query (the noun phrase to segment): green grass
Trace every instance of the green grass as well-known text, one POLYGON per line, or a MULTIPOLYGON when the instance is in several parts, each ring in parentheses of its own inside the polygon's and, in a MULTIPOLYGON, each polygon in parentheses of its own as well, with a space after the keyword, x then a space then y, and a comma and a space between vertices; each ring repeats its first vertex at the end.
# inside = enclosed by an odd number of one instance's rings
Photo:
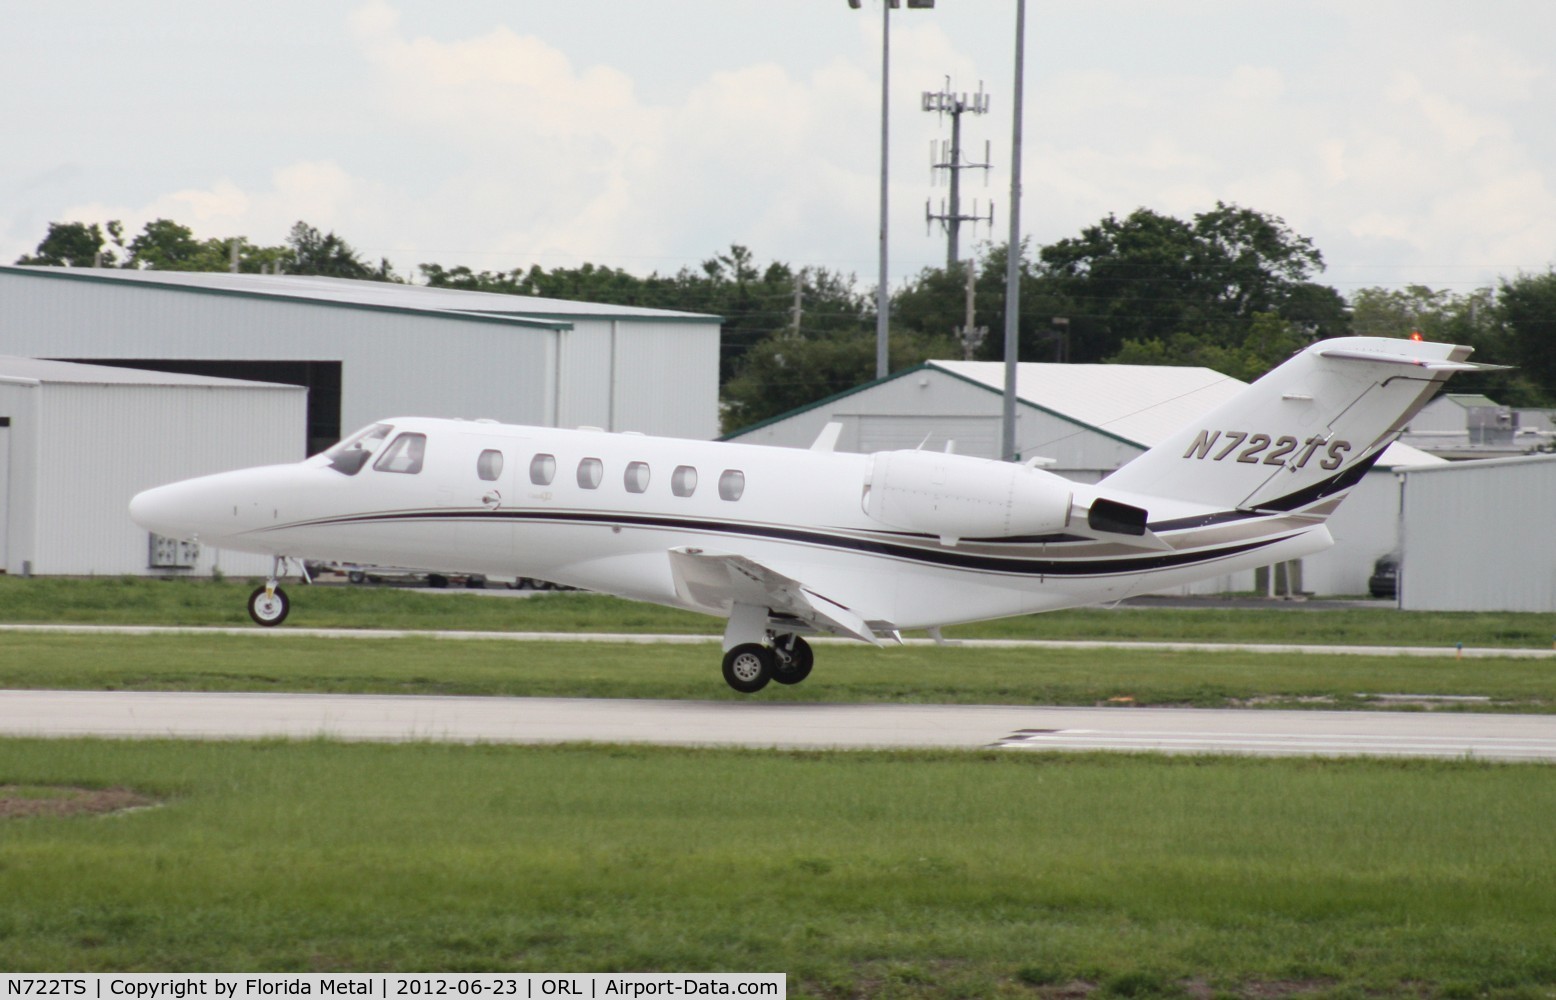
POLYGON ((787 971, 792 996, 1027 996, 1088 983, 1115 995, 1285 995, 1536 996, 1556 988, 1556 770, 1542 766, 1449 762, 1313 761, 973 753, 788 753, 628 748, 0 740, 0 784, 127 786, 162 798, 163 807, 110 816, 9 820, 0 827, 0 970, 246 970, 787 971))
MULTIPOLYGON (((0 633, 0 687, 159 690, 359 692, 529 696, 749 699, 728 689, 718 674, 718 644, 656 645, 479 640, 318 638, 257 631, 253 636, 191 634, 143 636, 0 633)), ((799 686, 769 685, 756 699, 825 702, 1093 705, 1116 699, 1139 705, 1162 705, 1356 708, 1375 706, 1365 695, 1393 693, 1490 697, 1489 702, 1456 706, 1466 710, 1556 712, 1556 662, 1530 660, 1185 652, 1150 650, 993 649, 920 646, 876 650, 855 643, 817 646, 818 667, 811 678, 799 686)))
MULTIPOLYGON (((948 629, 948 636, 995 638, 1172 640, 1218 642, 1293 642, 1343 644, 1549 648, 1556 637, 1556 616, 1527 613, 1444 613, 1400 612, 1388 606, 1311 612, 1298 605, 1285 604, 1268 608, 1206 609, 1148 608, 1084 609, 1013 618, 948 629)), ((552 594, 518 600, 463 593, 425 593, 385 587, 305 586, 287 584, 293 607, 290 625, 315 627, 719 634, 721 619, 593 594, 552 594)), ((255 581, 154 580, 139 578, 60 579, 0 577, 0 622, 249 626, 244 602, 255 581)))

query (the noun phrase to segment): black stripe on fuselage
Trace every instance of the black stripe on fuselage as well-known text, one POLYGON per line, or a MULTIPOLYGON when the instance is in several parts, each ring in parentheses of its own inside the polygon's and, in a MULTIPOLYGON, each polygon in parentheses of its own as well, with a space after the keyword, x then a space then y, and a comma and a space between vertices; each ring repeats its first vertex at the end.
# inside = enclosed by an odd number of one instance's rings
POLYGON ((1294 537, 1297 532, 1216 548, 1107 559, 1061 559, 993 556, 918 547, 794 528, 723 521, 634 514, 626 512, 445 510, 420 510, 346 516, 288 525, 284 528, 320 527, 392 523, 475 521, 542 524, 607 525, 762 538, 852 551, 954 568, 1030 576, 1089 576, 1133 573, 1191 565, 1252 551, 1294 537))
POLYGON ((1273 513, 1290 513, 1352 488, 1375 466, 1384 449, 1379 449, 1331 477, 1294 492, 1261 504, 1257 509, 1244 510, 1236 509, 1155 522, 1151 522, 1148 526, 1154 532, 1199 528, 1241 520, 1269 516, 1273 513))

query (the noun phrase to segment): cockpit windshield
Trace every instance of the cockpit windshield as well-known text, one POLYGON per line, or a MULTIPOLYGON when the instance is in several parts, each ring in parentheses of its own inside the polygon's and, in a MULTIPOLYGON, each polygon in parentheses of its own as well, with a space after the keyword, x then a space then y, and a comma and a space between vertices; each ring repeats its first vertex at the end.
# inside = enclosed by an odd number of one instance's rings
POLYGON ((355 476, 380 448, 393 430, 391 425, 380 423, 375 424, 340 442, 323 453, 330 467, 347 476, 355 476))

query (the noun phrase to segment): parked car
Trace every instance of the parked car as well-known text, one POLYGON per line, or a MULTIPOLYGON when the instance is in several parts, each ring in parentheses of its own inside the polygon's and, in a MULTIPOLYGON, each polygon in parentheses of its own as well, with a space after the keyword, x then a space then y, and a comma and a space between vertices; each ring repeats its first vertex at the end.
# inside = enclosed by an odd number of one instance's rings
POLYGON ((1373 572, 1369 579, 1368 587, 1370 595, 1375 598, 1396 598, 1398 590, 1398 581, 1401 557, 1400 552, 1392 552, 1376 560, 1373 572))

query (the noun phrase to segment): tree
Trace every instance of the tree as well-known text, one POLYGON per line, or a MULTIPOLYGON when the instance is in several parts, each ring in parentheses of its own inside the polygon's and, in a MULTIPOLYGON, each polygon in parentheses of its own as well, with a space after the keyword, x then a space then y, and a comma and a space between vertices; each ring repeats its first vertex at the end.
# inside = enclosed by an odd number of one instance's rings
POLYGON ((377 271, 361 260, 356 250, 342 238, 331 232, 323 234, 315 227, 299 220, 292 228, 286 241, 292 255, 286 270, 290 273, 370 280, 396 280, 387 262, 382 260, 377 271))
MULTIPOLYGON (((1511 370, 1476 374, 1472 389, 1508 405, 1540 405, 1556 398, 1549 375, 1541 375, 1541 354, 1537 347, 1531 357, 1523 353, 1519 326, 1528 327, 1513 320, 1508 305, 1520 301, 1519 292, 1505 300, 1490 287, 1463 293, 1435 289, 1422 285, 1410 285, 1400 290, 1377 287, 1360 289, 1353 296, 1353 327, 1358 335, 1401 337, 1417 332, 1429 340, 1467 345, 1475 349, 1474 360, 1520 366, 1511 370)), ((1504 295, 1511 284, 1503 282, 1504 295)))
POLYGON ((766 338, 793 330, 796 290, 800 295, 800 329, 803 336, 814 337, 862 330, 873 318, 864 297, 854 288, 854 278, 819 268, 794 269, 779 261, 760 269, 749 249, 736 243, 727 251, 704 260, 699 270, 684 268, 674 275, 652 274, 643 279, 622 270, 588 263, 572 268, 514 270, 509 272, 473 272, 464 266, 446 269, 436 264, 419 265, 429 285, 713 314, 722 318, 721 385, 735 376, 747 351, 766 338))
MULTIPOLYGON (((893 296, 891 317, 894 329, 899 325, 926 337, 951 337, 954 347, 948 357, 962 357, 962 349, 954 334, 965 325, 965 264, 950 269, 928 268, 893 296)), ((1021 290, 1017 336, 1020 361, 1052 361, 1065 359, 1053 322, 1056 317, 1068 320, 1077 311, 1074 303, 1056 291, 1055 284, 1035 269, 1026 244, 1022 245, 1018 272, 1021 290)), ((1003 359, 1008 250, 1005 245, 984 244, 975 277, 975 325, 987 327, 989 332, 973 356, 982 361, 1003 359)))
MULTIPOLYGON (((64 223, 50 222, 46 236, 38 245, 34 255, 24 255, 15 262, 20 265, 68 266, 74 267, 115 266, 117 258, 113 250, 107 248, 103 228, 96 223, 88 224, 77 222, 64 223)), ((122 226, 116 221, 110 221, 107 225, 109 233, 122 246, 122 226)))
MULTIPOLYGON (((1504 279, 1498 289, 1496 311, 1507 361, 1518 365, 1518 381, 1509 388, 1508 397, 1498 401, 1514 405, 1547 405, 1556 403, 1556 269, 1541 275, 1521 275, 1511 280, 1504 279)), ((1500 360, 1489 356, 1484 360, 1500 360)))
POLYGON ((226 270, 228 261, 213 258, 207 245, 195 240, 190 228, 169 220, 160 218, 147 223, 143 231, 129 243, 129 256, 124 266, 129 267, 163 270, 198 271, 226 270))
MULTIPOLYGON (((734 431, 872 381, 876 358, 876 342, 873 330, 821 337, 770 336, 758 342, 744 356, 741 371, 724 386, 724 431, 734 431)), ((929 337, 908 331, 894 331, 889 341, 889 366, 895 371, 931 359, 957 356, 948 337, 929 337)))
POLYGON ((1310 338, 1303 329, 1271 312, 1255 314, 1245 338, 1235 343, 1220 342, 1187 333, 1172 334, 1168 339, 1128 340, 1117 353, 1108 359, 1109 363, 1146 365, 1202 366, 1248 382, 1256 380, 1310 342, 1310 338))
POLYGON ((1335 296, 1326 297, 1309 286, 1311 277, 1323 268, 1322 256, 1309 239, 1298 235, 1277 217, 1219 202, 1214 209, 1186 222, 1142 208, 1121 220, 1112 215, 1074 237, 1041 249, 1039 257, 1050 293, 1071 303, 1072 356, 1079 361, 1096 361, 1115 354, 1126 341, 1169 341, 1175 334, 1188 334, 1233 348, 1245 339, 1256 315, 1273 312, 1288 320, 1286 310, 1300 311, 1315 324, 1336 325, 1335 296))

